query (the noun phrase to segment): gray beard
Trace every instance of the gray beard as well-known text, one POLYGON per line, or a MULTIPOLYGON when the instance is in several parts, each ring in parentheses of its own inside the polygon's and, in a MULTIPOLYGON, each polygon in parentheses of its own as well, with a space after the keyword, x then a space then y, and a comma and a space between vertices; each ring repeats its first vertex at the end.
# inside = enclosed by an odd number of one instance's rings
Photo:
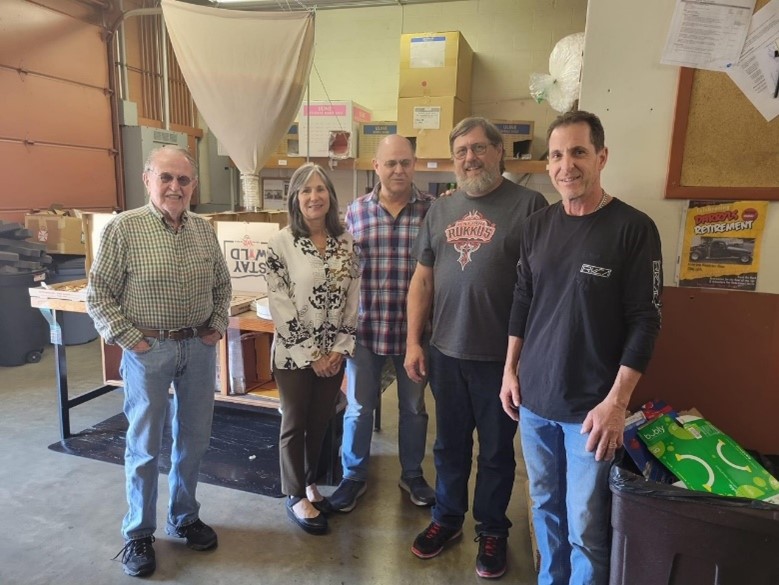
POLYGON ((470 194, 483 194, 487 192, 497 180, 500 175, 498 169, 491 170, 484 166, 479 176, 469 177, 464 173, 455 172, 459 188, 470 194))

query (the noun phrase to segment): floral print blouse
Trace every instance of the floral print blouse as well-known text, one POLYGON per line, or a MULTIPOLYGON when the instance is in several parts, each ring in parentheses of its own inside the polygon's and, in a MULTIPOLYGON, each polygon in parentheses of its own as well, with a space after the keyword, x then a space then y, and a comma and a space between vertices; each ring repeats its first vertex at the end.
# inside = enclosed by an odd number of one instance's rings
POLYGON ((281 369, 299 369, 308 367, 323 355, 334 351, 351 356, 354 350, 359 299, 360 272, 358 254, 351 235, 347 231, 337 237, 328 236, 324 256, 320 254, 312 240, 307 237, 295 238, 288 226, 271 237, 268 243, 267 275, 269 306, 275 329, 272 353, 275 367, 281 369))

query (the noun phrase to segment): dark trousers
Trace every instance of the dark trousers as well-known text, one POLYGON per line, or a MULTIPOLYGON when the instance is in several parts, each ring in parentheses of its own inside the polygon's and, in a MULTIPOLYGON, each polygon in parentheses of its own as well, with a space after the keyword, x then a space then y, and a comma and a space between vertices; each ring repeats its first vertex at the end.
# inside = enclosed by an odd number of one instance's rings
POLYGON ((311 368, 292 370, 274 369, 274 374, 279 390, 282 414, 279 444, 279 454, 281 477, 281 490, 285 495, 305 497, 305 487, 315 482, 325 433, 334 414, 344 373, 343 367, 337 375, 326 378, 318 377, 311 368))
POLYGON ((477 535, 507 536, 511 523, 506 515, 515 477, 514 438, 518 426, 502 409, 499 397, 503 372, 503 363, 457 359, 446 356, 431 345, 430 354, 429 379, 435 403, 437 433, 434 449, 434 458, 437 475, 436 488, 436 502, 432 514, 435 521, 448 528, 460 528, 468 508, 468 483, 472 465, 473 431, 477 430, 479 443, 473 509, 477 535))

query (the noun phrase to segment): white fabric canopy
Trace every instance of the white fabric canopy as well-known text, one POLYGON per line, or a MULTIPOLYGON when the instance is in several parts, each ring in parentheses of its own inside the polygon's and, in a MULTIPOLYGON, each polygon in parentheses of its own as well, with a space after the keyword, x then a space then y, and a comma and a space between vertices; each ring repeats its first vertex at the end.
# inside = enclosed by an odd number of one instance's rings
POLYGON ((259 171, 288 130, 300 107, 313 59, 314 31, 314 16, 312 12, 255 12, 203 7, 170 0, 162 0, 161 4, 168 33, 182 72, 198 109, 241 173, 244 207, 257 210, 260 206, 259 171))

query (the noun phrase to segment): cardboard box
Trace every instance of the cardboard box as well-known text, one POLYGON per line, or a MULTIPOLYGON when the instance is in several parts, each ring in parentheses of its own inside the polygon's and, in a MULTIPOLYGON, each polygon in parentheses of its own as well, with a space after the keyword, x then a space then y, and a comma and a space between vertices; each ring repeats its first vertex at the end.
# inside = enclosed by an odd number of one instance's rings
POLYGON ((399 81, 399 97, 404 98, 430 96, 434 97, 455 96, 466 103, 471 103, 471 81, 473 57, 472 49, 459 31, 447 32, 402 34, 401 39, 399 81))
POLYGON ((510 120, 491 120, 499 130, 503 136, 503 141, 505 158, 514 158, 528 160, 531 158, 530 148, 532 144, 534 128, 534 121, 510 120))
POLYGON ((368 123, 361 123, 360 127, 358 143, 358 151, 360 159, 373 159, 380 142, 386 137, 397 133, 397 121, 376 121, 368 123))
POLYGON ((86 253, 85 239, 80 212, 73 210, 52 209, 28 214, 25 217, 25 226, 31 233, 31 240, 45 245, 47 252, 63 254, 75 254, 82 255, 86 253))
POLYGON ((772 476, 738 444, 708 421, 694 416, 681 417, 678 424, 672 417, 664 414, 638 431, 639 435, 654 455, 679 478, 688 489, 702 491, 720 495, 750 498, 779 504, 779 482, 772 476))
POLYGON ((358 155, 357 142, 360 123, 372 121, 372 111, 352 101, 313 101, 301 105, 298 118, 299 148, 299 156, 346 158, 354 158, 358 155))
POLYGON ((60 300, 67 301, 86 302, 87 279, 80 279, 71 281, 58 283, 50 285, 43 281, 42 286, 38 286, 28 289, 31 300, 31 305, 35 307, 41 306, 42 302, 50 300, 60 300))
POLYGON ((298 123, 293 123, 284 137, 279 144, 275 152, 276 156, 299 156, 299 140, 298 123))
POLYGON ((233 290, 248 293, 265 293, 267 289, 265 277, 267 270, 267 246, 269 238, 279 230, 278 224, 241 221, 217 221, 215 224, 217 237, 230 273, 233 290))
POLYGON ((638 432, 641 427, 647 424, 648 420, 646 414, 640 410, 625 420, 623 440, 624 448, 638 469, 645 478, 661 483, 672 484, 677 480, 659 460, 652 454, 644 443, 639 439, 638 432))
POLYGON ((449 134, 456 124, 471 113, 469 105, 456 97, 447 97, 433 97, 399 98, 398 103, 398 133, 404 136, 416 139, 416 156, 422 159, 451 158, 449 143, 449 134))
POLYGON ((286 227, 288 220, 288 215, 286 211, 282 210, 261 210, 249 212, 245 211, 211 213, 207 214, 199 214, 203 217, 208 220, 215 226, 216 222, 225 222, 236 221, 266 223, 273 223, 278 224, 279 229, 286 227))

